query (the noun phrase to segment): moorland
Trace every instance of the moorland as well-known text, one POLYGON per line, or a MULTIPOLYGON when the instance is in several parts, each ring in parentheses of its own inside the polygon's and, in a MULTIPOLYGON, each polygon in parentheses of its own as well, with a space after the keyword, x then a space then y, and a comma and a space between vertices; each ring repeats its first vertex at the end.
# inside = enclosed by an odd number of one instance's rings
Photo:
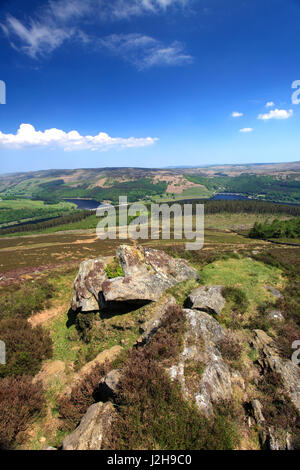
MULTIPOLYGON (((1 448, 28 449, 61 448, 64 439, 74 431, 91 405, 112 406, 116 414, 104 448, 139 449, 232 449, 299 448, 298 381, 292 394, 281 371, 291 370, 292 343, 300 338, 300 235, 299 231, 300 203, 300 163, 288 164, 152 170, 138 169, 64 170, 8 175, 0 178, 0 330, 7 347, 7 365, 0 365, 0 444, 1 448), (81 262, 100 257, 106 260, 106 277, 112 279, 125 275, 114 257, 120 243, 133 249, 147 247, 161 251, 176 260, 183 258, 198 274, 198 278, 183 281, 167 290, 157 302, 135 306, 122 312, 76 312, 70 308, 74 280, 81 262), (184 250, 185 240, 99 240, 94 232, 99 219, 92 211, 78 211, 74 205, 63 200, 69 198, 92 198, 100 202, 117 202, 119 194, 128 195, 129 201, 143 200, 148 205, 155 201, 202 201, 205 205, 205 242, 202 250, 193 252, 184 250), (198 339, 199 356, 184 365, 184 375, 190 394, 187 400, 176 382, 171 381, 165 369, 179 362, 186 341, 196 341, 187 335, 188 321, 184 314, 189 294, 194 288, 222 285, 225 305, 221 313, 209 312, 214 329, 221 327, 224 335, 214 346, 230 380, 231 394, 214 404, 214 415, 200 413, 192 394, 207 375, 209 351, 198 339), (133 347, 139 342, 143 324, 152 320, 161 305, 167 305, 171 295, 177 304, 166 312, 160 328, 149 342, 139 348, 133 347), (114 370, 122 370, 123 378, 116 393, 108 398, 98 393, 98 382, 114 370), (209 199, 219 192, 232 192, 247 195, 251 200, 218 201, 209 199), (280 366, 276 372, 266 365, 267 352, 280 366)), ((217 390, 219 385, 213 382, 210 389, 217 390)))

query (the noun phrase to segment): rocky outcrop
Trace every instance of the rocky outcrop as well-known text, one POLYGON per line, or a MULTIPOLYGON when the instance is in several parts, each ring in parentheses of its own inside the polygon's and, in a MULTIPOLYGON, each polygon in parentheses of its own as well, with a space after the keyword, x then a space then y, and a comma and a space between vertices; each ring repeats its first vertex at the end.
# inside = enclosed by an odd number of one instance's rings
POLYGON ((262 432, 261 435, 262 448, 268 450, 293 450, 292 439, 291 434, 285 431, 279 430, 271 426, 267 428, 267 430, 262 432))
POLYGON ((281 358, 278 350, 273 340, 262 330, 254 330, 254 336, 253 345, 260 354, 260 358, 258 360, 259 365, 264 369, 278 373, 282 380, 285 391, 298 411, 300 412, 300 368, 290 360, 288 360, 281 358))
POLYGON ((250 407, 255 422, 258 426, 259 432, 259 437, 262 449, 271 450, 292 450, 292 437, 290 433, 282 429, 275 428, 267 425, 265 418, 263 414, 263 407, 261 403, 258 399, 253 399, 251 402, 250 407))
POLYGON ((194 309, 200 310, 205 312, 219 315, 224 307, 225 305, 225 300, 222 293, 223 286, 203 286, 192 290, 188 297, 187 302, 188 306, 194 309))
POLYGON ((64 440, 62 446, 62 450, 102 450, 105 446, 105 437, 108 433, 115 413, 113 405, 110 402, 106 403, 99 402, 94 404, 89 407, 86 413, 83 417, 79 425, 74 432, 67 436, 64 440))
POLYGON ((185 260, 172 258, 164 252, 149 248, 122 245, 117 249, 117 259, 120 263, 124 272, 124 276, 108 279, 106 271, 107 263, 104 259, 89 260, 81 263, 74 285, 74 294, 71 305, 74 311, 81 309, 82 312, 95 311, 101 308, 108 308, 112 302, 127 302, 134 303, 138 302, 143 303, 151 301, 156 301, 160 298, 164 291, 180 282, 190 279, 198 279, 198 274, 196 270, 190 266, 185 260))
POLYGON ((229 368, 223 359, 217 345, 218 341, 222 340, 225 336, 224 330, 218 322, 210 315, 205 312, 195 310, 185 309, 184 313, 186 317, 187 325, 187 329, 184 342, 184 349, 180 356, 179 363, 171 367, 170 371, 171 378, 179 380, 186 398, 196 402, 199 408, 205 415, 209 416, 213 414, 213 404, 223 400, 230 399, 232 394, 231 377, 229 368), (190 369, 198 371, 196 381, 189 382, 188 372, 190 369), (199 376, 199 370, 203 373, 199 376))

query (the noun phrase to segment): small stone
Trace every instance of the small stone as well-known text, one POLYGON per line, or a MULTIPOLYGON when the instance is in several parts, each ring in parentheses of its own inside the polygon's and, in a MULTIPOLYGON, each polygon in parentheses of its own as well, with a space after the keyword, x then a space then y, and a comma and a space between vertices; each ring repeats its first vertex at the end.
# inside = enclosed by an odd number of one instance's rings
POLYGON ((272 286, 267 286, 269 285, 265 286, 265 289, 270 292, 273 296, 279 299, 280 298, 282 298, 282 295, 280 291, 274 287, 272 286))
POLYGON ((105 377, 100 380, 99 387, 99 391, 102 400, 107 400, 112 397, 114 397, 117 391, 121 378, 121 372, 119 369, 115 369, 111 371, 105 376, 105 377))
POLYGON ((273 321, 280 322, 284 321, 284 317, 281 312, 282 311, 277 310, 273 310, 269 312, 267 316, 269 320, 273 321))
POLYGON ((225 305, 225 300, 222 294, 223 286, 215 285, 217 286, 207 286, 199 287, 193 290, 189 295, 187 301, 188 306, 194 309, 200 310, 209 313, 220 315, 221 312, 225 305))

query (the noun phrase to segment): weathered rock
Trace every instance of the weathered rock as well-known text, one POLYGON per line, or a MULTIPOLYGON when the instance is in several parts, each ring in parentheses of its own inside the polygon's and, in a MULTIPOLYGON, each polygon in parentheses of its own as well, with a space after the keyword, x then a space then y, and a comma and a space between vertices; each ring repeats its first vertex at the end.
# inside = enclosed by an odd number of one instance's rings
POLYGON ((260 353, 260 357, 258 361, 261 367, 264 369, 270 370, 279 374, 282 380, 285 390, 295 407, 300 411, 300 368, 290 360, 284 359, 280 357, 280 354, 273 340, 262 330, 254 330, 254 335, 253 345, 260 353))
POLYGON ((144 344, 148 342, 158 329, 165 314, 169 308, 176 305, 176 299, 171 295, 167 295, 162 298, 153 306, 150 319, 143 323, 140 327, 142 334, 138 341, 139 344, 144 344))
POLYGON ((80 265, 78 274, 74 282, 74 290, 75 292, 71 302, 71 306, 74 311, 78 310, 80 308, 82 312, 96 311, 99 310, 99 297, 101 290, 102 283, 108 279, 105 269, 107 265, 107 259, 103 258, 96 259, 92 259, 82 262, 80 265))
POLYGON ((253 412, 254 417, 257 424, 263 424, 265 421, 265 419, 262 412, 262 405, 259 400, 255 399, 254 398, 251 402, 251 404, 253 412))
POLYGON ((266 429, 263 429, 260 434, 260 437, 262 448, 268 450, 293 450, 293 446, 291 440, 291 434, 287 431, 275 429, 275 428, 271 426, 266 429))
POLYGON ((189 307, 199 310, 219 315, 224 307, 225 305, 225 300, 222 293, 223 286, 203 286, 192 290, 187 299, 189 307))
POLYGON ((116 393, 122 376, 121 371, 120 369, 114 369, 109 372, 105 377, 100 380, 99 385, 99 392, 102 400, 107 400, 110 398, 114 397, 116 393))
POLYGON ((171 378, 179 380, 186 398, 191 399, 196 402, 200 410, 208 416, 213 415, 213 404, 223 400, 230 399, 232 395, 231 377, 229 368, 222 358, 221 354, 217 346, 217 342, 224 338, 225 334, 224 330, 218 322, 210 315, 205 312, 195 310, 185 309, 184 312, 188 325, 185 340, 185 344, 184 349, 180 356, 179 363, 170 368, 170 372, 171 378), (185 376, 185 369, 191 362, 196 363, 203 364, 203 371, 197 383, 193 383, 193 387, 189 387, 189 384, 185 376))
POLYGON ((72 300, 72 309, 75 311, 79 309, 84 312, 99 310, 102 307, 109 307, 112 302, 123 302, 144 303, 150 301, 156 301, 160 298, 164 291, 180 282, 190 279, 198 279, 198 274, 196 270, 190 266, 185 260, 173 258, 163 252, 149 248, 121 245, 117 251, 117 256, 123 269, 124 276, 108 279, 105 269, 106 264, 104 259, 90 260, 83 262, 80 266, 79 272, 74 284, 75 293, 72 300))
POLYGON ((290 433, 282 429, 278 428, 275 429, 273 426, 268 426, 264 417, 263 412, 263 407, 260 401, 256 399, 251 401, 251 410, 254 417, 255 421, 258 426, 259 434, 259 438, 262 449, 269 450, 292 450, 292 437, 290 433))
POLYGON ((172 258, 164 252, 148 248, 128 246, 124 245, 119 247, 117 254, 120 260, 125 276, 109 280, 103 283, 102 288, 105 301, 157 301, 165 290, 175 285, 179 282, 191 279, 198 279, 198 272, 193 268, 184 260, 172 258))
POLYGON ((63 441, 62 450, 100 450, 104 448, 105 437, 109 431, 115 412, 113 405, 110 402, 106 403, 99 402, 94 404, 88 408, 79 425, 74 432, 67 436, 63 441))

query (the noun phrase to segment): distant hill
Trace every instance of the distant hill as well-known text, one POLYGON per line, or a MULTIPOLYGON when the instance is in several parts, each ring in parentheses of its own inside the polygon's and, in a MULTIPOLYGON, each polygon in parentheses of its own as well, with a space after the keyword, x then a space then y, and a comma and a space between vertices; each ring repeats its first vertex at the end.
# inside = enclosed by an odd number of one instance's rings
POLYGON ((87 198, 94 199, 100 202, 107 201, 117 202, 120 195, 127 195, 130 202, 147 199, 156 200, 207 198, 219 192, 234 192, 244 194, 259 199, 286 202, 300 202, 300 162, 289 163, 230 165, 219 165, 209 166, 164 168, 166 169, 120 167, 116 168, 56 169, 0 175, 0 197, 4 199, 27 198, 54 203, 70 198, 87 198))

